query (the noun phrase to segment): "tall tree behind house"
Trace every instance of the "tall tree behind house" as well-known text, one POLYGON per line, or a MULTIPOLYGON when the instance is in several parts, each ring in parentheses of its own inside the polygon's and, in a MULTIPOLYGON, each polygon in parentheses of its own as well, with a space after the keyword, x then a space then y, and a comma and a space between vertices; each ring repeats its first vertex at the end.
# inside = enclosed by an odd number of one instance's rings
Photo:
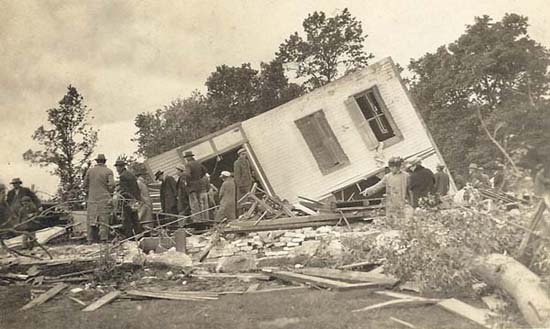
POLYGON ((68 85, 66 94, 58 103, 58 107, 47 110, 48 116, 48 125, 38 127, 31 137, 41 145, 41 150, 28 150, 22 155, 25 160, 43 167, 50 168, 51 173, 59 177, 58 193, 62 200, 69 200, 74 199, 81 195, 80 190, 82 182, 82 170, 90 159, 97 142, 97 131, 89 123, 90 115, 92 110, 84 104, 82 96, 74 86, 68 85))
POLYGON ((530 37, 527 32, 528 18, 514 14, 506 14, 501 21, 495 22, 488 16, 476 17, 473 25, 467 26, 465 33, 449 45, 440 47, 433 53, 428 53, 419 59, 411 61, 408 67, 412 74, 410 88, 433 135, 453 171, 466 174, 469 161, 490 167, 496 159, 505 163, 503 155, 483 131, 477 110, 499 143, 506 146, 508 152, 522 152, 528 144, 537 149, 542 157, 550 155, 550 150, 546 145, 550 137, 550 77, 547 70, 550 65, 550 55, 548 50, 530 37))

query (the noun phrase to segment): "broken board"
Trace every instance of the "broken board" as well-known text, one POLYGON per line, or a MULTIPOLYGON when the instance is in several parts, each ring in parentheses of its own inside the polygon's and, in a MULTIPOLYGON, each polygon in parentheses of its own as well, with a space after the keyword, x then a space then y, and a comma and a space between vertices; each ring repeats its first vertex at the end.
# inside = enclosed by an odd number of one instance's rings
POLYGON ((34 299, 22 307, 21 310, 26 310, 42 304, 46 302, 58 294, 63 290, 68 287, 68 285, 63 283, 61 283, 56 285, 52 288, 43 294, 34 299))
MULTIPOLYGON (((45 244, 51 240, 59 236, 63 235, 66 231, 66 227, 53 226, 55 227, 46 228, 35 232, 36 241, 40 244, 45 244)), ((18 236, 4 241, 8 248, 13 248, 22 246, 23 242, 23 235, 18 236)))
POLYGON ((492 328, 488 321, 490 317, 496 314, 488 310, 475 307, 465 303, 459 300, 454 298, 446 299, 439 302, 438 305, 451 312, 462 316, 486 328, 492 328))
POLYGON ((351 271, 340 270, 336 269, 322 268, 305 268, 298 271, 301 273, 307 275, 339 280, 357 282, 375 282, 383 285, 392 286, 396 284, 398 280, 389 276, 385 276, 377 274, 375 275, 371 275, 367 272, 351 271))
POLYGON ((117 290, 115 290, 103 296, 82 310, 83 311, 85 312, 94 311, 107 304, 111 302, 120 296, 121 292, 117 290))
POLYGON ((337 290, 349 290, 363 288, 379 288, 380 284, 376 282, 353 284, 345 282, 323 278, 307 275, 292 272, 282 271, 275 271, 264 269, 263 272, 268 274, 273 277, 289 282, 296 282, 310 284, 319 287, 327 288, 337 290))

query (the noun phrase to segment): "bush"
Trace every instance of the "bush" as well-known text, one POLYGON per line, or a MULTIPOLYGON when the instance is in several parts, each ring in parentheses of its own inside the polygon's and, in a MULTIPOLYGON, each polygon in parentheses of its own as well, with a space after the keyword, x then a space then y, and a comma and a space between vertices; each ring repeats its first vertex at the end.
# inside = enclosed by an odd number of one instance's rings
MULTIPOLYGON (((393 275, 404 281, 415 281, 425 290, 443 290, 449 293, 473 293, 472 286, 476 281, 468 268, 469 261, 475 256, 493 253, 506 253, 510 254, 516 251, 521 241, 523 231, 503 221, 499 221, 494 216, 474 210, 462 208, 441 211, 427 210, 417 210, 412 218, 396 224, 395 229, 399 230, 399 238, 394 240, 391 244, 381 244, 373 251, 375 256, 385 259, 384 268, 385 272, 393 275)), ((523 218, 507 218, 508 221, 523 224, 523 218)), ((500 214, 502 218, 508 215, 500 214)))

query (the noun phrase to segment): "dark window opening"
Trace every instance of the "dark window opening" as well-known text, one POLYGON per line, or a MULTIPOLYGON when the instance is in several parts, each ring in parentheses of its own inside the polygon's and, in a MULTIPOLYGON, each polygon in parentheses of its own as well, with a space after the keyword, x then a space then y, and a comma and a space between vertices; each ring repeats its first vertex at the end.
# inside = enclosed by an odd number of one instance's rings
POLYGON ((363 115, 367 121, 375 136, 379 142, 387 140, 395 136, 395 133, 387 117, 386 110, 380 97, 374 90, 368 90, 363 94, 356 97, 357 103, 363 115))

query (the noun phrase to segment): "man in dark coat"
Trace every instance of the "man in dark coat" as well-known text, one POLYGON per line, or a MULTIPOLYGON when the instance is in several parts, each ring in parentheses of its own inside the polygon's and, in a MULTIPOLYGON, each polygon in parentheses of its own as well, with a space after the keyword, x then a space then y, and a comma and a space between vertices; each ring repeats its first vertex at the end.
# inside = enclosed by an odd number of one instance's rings
POLYGON ((429 169, 422 166, 420 158, 416 158, 411 161, 411 164, 410 171, 411 169, 409 188, 411 195, 411 205, 415 208, 419 206, 419 200, 422 198, 426 198, 431 193, 433 193, 435 180, 433 172, 429 169))
POLYGON ((22 202, 23 197, 28 196, 33 202, 37 209, 41 210, 41 203, 35 193, 28 188, 22 186, 22 181, 18 178, 14 178, 11 182, 13 189, 8 192, 7 197, 7 202, 11 209, 14 213, 18 213, 19 208, 22 206, 22 202))
POLYGON ((168 214, 178 214, 177 201, 177 192, 176 183, 175 179, 171 176, 166 174, 162 171, 157 171, 155 174, 155 178, 157 181, 161 181, 160 194, 160 199, 162 212, 168 214))
POLYGON ((191 214, 190 212, 189 197, 187 189, 186 176, 186 170, 184 164, 179 164, 175 167, 178 172, 178 178, 176 183, 177 199, 177 211, 179 215, 184 215, 186 216, 191 214))
POLYGON ((13 214, 6 200, 6 187, 4 184, 0 183, 0 229, 1 227, 5 227, 8 225, 12 218, 13 214))
MULTIPOLYGON (((196 214, 201 211, 200 198, 200 194, 202 190, 202 185, 203 185, 201 180, 205 175, 207 173, 207 169, 199 162, 194 159, 194 155, 191 151, 187 151, 183 154, 186 161, 185 169, 186 168, 185 172, 187 185, 187 189, 189 196, 189 202, 191 210, 191 214, 196 214)), ((193 219, 200 219, 202 215, 193 216, 193 219)))
POLYGON ((444 171, 445 166, 439 163, 436 167, 437 172, 436 172, 434 176, 435 180, 435 185, 434 189, 436 194, 440 197, 447 195, 448 191, 449 191, 450 183, 449 175, 444 171))
POLYGON ((142 232, 142 228, 139 222, 138 213, 138 202, 141 198, 136 176, 126 169, 126 163, 122 160, 117 160, 115 163, 115 167, 119 175, 119 192, 124 199, 123 202, 123 231, 125 236, 129 237, 142 232))

